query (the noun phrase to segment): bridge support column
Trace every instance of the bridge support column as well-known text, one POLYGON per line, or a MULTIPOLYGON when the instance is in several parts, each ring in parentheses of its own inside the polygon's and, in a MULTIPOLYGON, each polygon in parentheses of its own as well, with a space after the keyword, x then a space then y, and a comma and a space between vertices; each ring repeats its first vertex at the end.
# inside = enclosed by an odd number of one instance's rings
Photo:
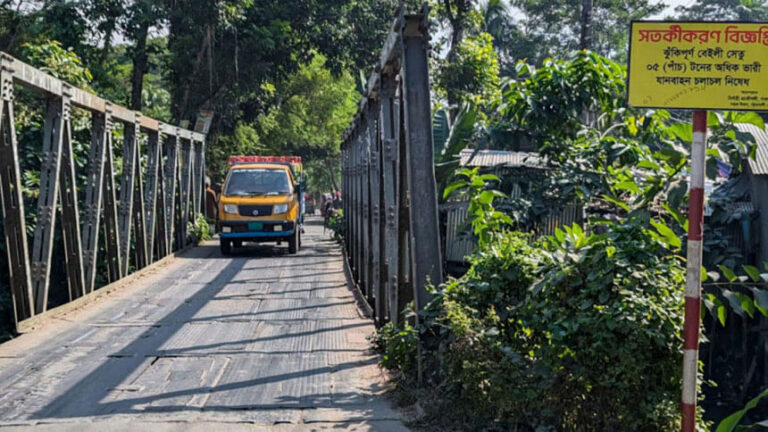
POLYGON ((79 212, 74 157, 71 134, 71 111, 69 87, 64 85, 63 102, 62 156, 60 170, 60 201, 62 232, 66 266, 69 295, 70 301, 86 294, 86 290, 84 274, 79 212))
POLYGON ((186 246, 187 234, 187 223, 190 219, 190 211, 191 177, 193 172, 192 168, 194 148, 191 141, 186 139, 181 139, 181 150, 182 154, 181 161, 181 178, 179 183, 181 204, 180 202, 180 220, 177 228, 177 237, 178 247, 182 248, 186 246))
POLYGON ((165 203, 166 207, 165 214, 167 230, 165 233, 166 237, 166 242, 169 254, 174 251, 174 243, 176 226, 178 193, 177 188, 179 175, 178 164, 178 158, 179 148, 177 136, 169 136, 164 143, 164 150, 167 156, 165 178, 166 183, 165 188, 165 203))
POLYGON ((410 240, 414 295, 417 310, 423 309, 432 297, 426 290, 428 282, 438 286, 442 281, 442 255, 440 251, 440 241, 436 185, 434 170, 432 129, 428 69, 428 42, 426 16, 422 15, 407 16, 403 32, 403 91, 405 115, 405 132, 407 147, 408 181, 410 216, 410 240))
POLYGON ((147 264, 151 264, 154 260, 156 236, 156 220, 158 196, 159 172, 159 168, 161 163, 160 134, 156 131, 149 131, 147 145, 148 152, 146 181, 143 198, 146 229, 146 238, 147 264))
POLYGON ((13 71, 9 59, 3 55, 0 59, 0 201, 2 205, 2 220, 9 267, 11 296, 13 305, 14 323, 35 315, 30 268, 28 259, 29 253, 26 233, 20 171, 13 104, 13 71))
POLYGON ((111 137, 109 113, 91 113, 91 140, 89 152, 89 170, 87 175, 84 214, 85 218, 82 233, 85 292, 90 293, 94 289, 97 264, 99 232, 101 219, 101 210, 103 195, 104 172, 106 148, 111 142, 111 137))
POLYGON ((47 309, 50 275, 50 270, 56 214, 58 202, 61 159, 64 123, 63 118, 65 107, 64 99, 54 96, 48 96, 43 129, 42 160, 40 171, 40 180, 37 207, 37 219, 34 231, 31 262, 32 278, 36 314, 44 313, 47 309))
MULTIPOLYGON (((108 122, 106 131, 105 154, 105 177, 103 183, 103 200, 105 247, 107 254, 107 262, 109 282, 113 282, 118 280, 122 277, 124 270, 121 253, 120 240, 120 228, 118 214, 116 195, 114 163, 114 157, 112 145, 112 138, 111 122, 108 122)), ((107 108, 107 115, 110 112, 108 103, 107 108)), ((106 120, 110 120, 110 116, 108 115, 106 120)))
POLYGON ((401 320, 398 299, 398 236, 399 214, 398 208, 399 136, 399 105, 396 93, 397 84, 393 75, 386 75, 383 79, 380 95, 380 117, 382 186, 382 216, 383 232, 382 239, 383 273, 384 289, 387 299, 388 319, 395 324, 401 320))

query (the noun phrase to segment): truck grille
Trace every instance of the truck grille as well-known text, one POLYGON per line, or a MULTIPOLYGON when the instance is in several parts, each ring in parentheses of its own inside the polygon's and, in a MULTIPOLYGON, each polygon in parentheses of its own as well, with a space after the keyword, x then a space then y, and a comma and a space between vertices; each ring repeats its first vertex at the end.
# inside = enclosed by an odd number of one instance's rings
POLYGON ((253 217, 270 216, 272 213, 273 206, 269 205, 239 205, 239 212, 240 216, 249 217, 253 217))

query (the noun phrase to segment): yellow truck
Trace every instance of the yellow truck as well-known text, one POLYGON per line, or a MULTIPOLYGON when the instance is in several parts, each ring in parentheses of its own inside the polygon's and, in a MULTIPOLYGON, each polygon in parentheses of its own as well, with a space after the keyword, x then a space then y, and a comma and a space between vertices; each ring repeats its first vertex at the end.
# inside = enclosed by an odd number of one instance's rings
POLYGON ((301 246, 301 216, 303 192, 301 158, 288 156, 230 156, 229 161, 230 167, 220 194, 217 228, 220 239, 221 254, 227 255, 231 253, 234 247, 241 247, 244 242, 287 242, 289 253, 296 254, 301 246))

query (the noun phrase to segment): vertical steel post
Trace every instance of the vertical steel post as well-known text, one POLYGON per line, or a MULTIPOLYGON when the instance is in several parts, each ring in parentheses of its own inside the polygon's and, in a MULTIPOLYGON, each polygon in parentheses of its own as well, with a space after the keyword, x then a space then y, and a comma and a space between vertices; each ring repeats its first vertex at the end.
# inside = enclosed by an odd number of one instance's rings
POLYGON ((99 234, 101 217, 101 210, 104 188, 103 189, 106 148, 109 143, 110 130, 109 106, 104 114, 95 112, 91 116, 91 142, 89 152, 89 159, 90 163, 86 186, 84 214, 85 218, 82 233, 82 239, 84 262, 84 277, 86 294, 92 292, 94 288, 97 263, 99 234))
POLYGON ((689 223, 687 249, 687 279, 685 295, 683 386, 682 391, 682 432, 695 432, 696 426, 697 380, 701 301, 701 278, 704 208, 704 186, 707 125, 707 110, 695 110, 693 116, 693 133, 691 157, 689 223))
MULTIPOLYGON (((341 164, 340 162, 341 178, 340 189, 344 198, 346 198, 346 142, 344 138, 343 139, 340 148, 340 156, 341 164)), ((345 217, 346 215, 346 199, 342 200, 342 211, 345 217)), ((344 236, 344 246, 346 250, 346 234, 344 236)), ((346 225, 344 221, 344 231, 346 232, 346 225)))
POLYGON ((203 142, 193 141, 194 154, 193 177, 192 185, 193 193, 192 197, 193 205, 193 213, 192 217, 194 218, 197 213, 202 213, 201 207, 203 195, 203 188, 204 180, 203 167, 204 155, 202 151, 203 149, 203 142))
POLYGON ((398 195, 397 186, 399 154, 399 108, 395 93, 396 85, 395 76, 384 76, 380 93, 380 123, 381 145, 383 206, 382 216, 384 228, 383 233, 382 252, 384 268, 385 291, 388 303, 388 317, 391 322, 396 323, 400 320, 400 311, 398 307, 398 252, 397 248, 398 240, 398 195))
POLYGON ((80 225, 74 155, 71 136, 71 121, 70 90, 69 86, 65 85, 62 99, 63 103, 62 119, 63 123, 62 134, 62 157, 60 171, 60 200, 62 233, 66 264, 69 295, 70 301, 86 294, 84 274, 80 225))
POLYGON ((165 177, 166 182, 165 193, 165 202, 166 208, 165 212, 167 229, 166 233, 166 242, 168 249, 168 253, 173 252, 174 236, 176 221, 176 216, 175 212, 176 204, 178 171, 178 160, 179 146, 177 136, 168 136, 164 144, 167 159, 165 177))
POLYGON ((369 279, 371 284, 370 289, 375 302, 374 307, 377 325, 383 325, 386 321, 386 298, 381 280, 382 274, 382 261, 381 196, 381 177, 382 173, 380 151, 381 146, 380 139, 380 100, 371 98, 368 111, 370 120, 368 131, 370 146, 370 190, 371 212, 371 263, 372 272, 369 279))
POLYGON ((120 187, 120 201, 118 213, 119 220, 118 224, 120 236, 121 277, 125 276, 128 272, 130 261, 130 251, 132 232, 132 221, 134 201, 134 190, 137 161, 137 151, 139 135, 139 130, 137 124, 124 122, 124 139, 122 175, 120 187))
POLYGON ((149 131, 147 143, 148 152, 146 182, 144 193, 144 205, 146 229, 147 259, 147 263, 152 263, 155 249, 156 220, 157 211, 159 175, 159 167, 161 164, 161 152, 159 139, 159 133, 156 131, 149 131))
POLYGON ((106 129, 105 156, 105 175, 103 183, 103 194, 105 243, 105 247, 107 254, 107 262, 109 281, 113 282, 121 278, 123 274, 119 225, 114 174, 114 159, 112 145, 112 131, 109 122, 106 129))
POLYGON ((158 161, 157 172, 158 172, 155 210, 154 235, 158 260, 159 259, 169 254, 166 231, 170 228, 166 225, 166 198, 165 187, 166 183, 165 176, 166 169, 164 159, 164 143, 163 136, 158 133, 158 161))
POLYGON ((134 226, 135 238, 136 269, 147 267, 149 260, 148 256, 151 252, 148 247, 144 203, 144 196, 141 159, 139 115, 137 113, 135 127, 136 141, 135 150, 135 163, 134 167, 135 171, 132 195, 133 204, 132 209, 132 222, 134 226))
POLYGON ((405 123, 405 113, 403 100, 402 79, 398 88, 399 116, 397 121, 398 129, 398 150, 399 154, 397 194, 398 206, 398 241, 397 245, 398 271, 398 310, 402 313, 414 299, 413 280, 411 260, 410 233, 410 212, 408 182, 409 177, 408 166, 408 152, 405 123))
POLYGON ((191 140, 181 139, 182 156, 181 179, 180 185, 181 211, 181 221, 178 228, 180 232, 178 234, 179 247, 186 247, 187 228, 187 223, 190 219, 190 199, 191 189, 192 163, 194 151, 191 140))
POLYGON ((440 241, 436 185, 434 170, 430 92, 428 70, 428 39, 425 16, 421 15, 406 16, 406 22, 403 31, 403 59, 405 124, 408 153, 408 184, 410 213, 411 241, 411 258, 414 278, 413 284, 417 310, 422 309, 432 297, 426 290, 428 282, 438 286, 442 281, 442 255, 440 251, 440 241))
POLYGON ((10 286, 15 324, 34 315, 34 305, 28 257, 28 248, 21 183, 21 175, 16 138, 15 121, 13 106, 13 88, 11 63, 6 55, 0 55, 0 202, 2 209, 2 218, 10 278, 10 286))
POLYGON ((351 138, 350 145, 352 162, 351 163, 351 169, 352 173, 351 178, 352 202, 350 214, 351 218, 352 258, 352 271, 355 284, 359 281, 358 277, 359 271, 359 214, 358 202, 359 198, 358 185, 358 172, 359 168, 358 161, 358 140, 357 131, 353 130, 353 134, 351 138))
POLYGON ((40 173, 40 181, 37 210, 37 221, 35 226, 31 260, 32 280, 34 289, 35 311, 38 314, 46 311, 47 307, 50 278, 50 266, 52 255, 54 231, 56 219, 56 210, 59 191, 63 125, 63 98, 51 96, 47 100, 47 106, 43 131, 42 163, 40 173))
POLYGON ((356 139, 355 143, 356 153, 356 175, 355 179, 356 185, 356 196, 357 196, 355 213, 357 222, 356 242, 357 246, 356 269, 357 283, 362 285, 365 265, 364 232, 364 227, 363 210, 364 206, 363 195, 363 181, 364 167, 362 134, 359 127, 356 133, 356 139))
POLYGON ((362 165, 361 179, 362 193, 362 239, 363 243, 362 270, 362 285, 369 304, 374 305, 373 293, 371 285, 372 262, 371 233, 371 226, 370 169, 370 156, 371 144, 369 131, 372 120, 369 112, 370 104, 368 104, 364 112, 363 122, 360 133, 361 137, 362 165))

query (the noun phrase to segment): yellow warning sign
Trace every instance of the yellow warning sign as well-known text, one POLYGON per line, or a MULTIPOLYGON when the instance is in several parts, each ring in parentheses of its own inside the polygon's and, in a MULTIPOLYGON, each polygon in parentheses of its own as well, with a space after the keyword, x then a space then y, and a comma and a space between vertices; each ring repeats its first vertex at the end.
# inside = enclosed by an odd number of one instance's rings
POLYGON ((631 31, 628 78, 628 100, 630 105, 637 107, 695 109, 750 110, 768 110, 768 23, 714 22, 682 22, 636 21, 631 23, 631 31))

